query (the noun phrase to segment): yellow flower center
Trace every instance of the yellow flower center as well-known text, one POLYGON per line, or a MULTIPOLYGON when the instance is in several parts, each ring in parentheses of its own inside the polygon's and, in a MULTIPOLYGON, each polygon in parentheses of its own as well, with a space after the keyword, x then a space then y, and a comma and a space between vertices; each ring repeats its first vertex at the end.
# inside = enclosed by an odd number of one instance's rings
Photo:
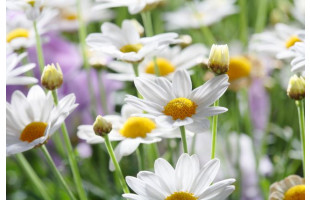
POLYGON ((27 0, 27 3, 31 5, 33 8, 35 4, 35 0, 27 0))
POLYGON ((180 119, 184 120, 186 117, 190 117, 196 113, 197 104, 194 102, 186 98, 176 98, 167 103, 167 104, 164 108, 163 112, 164 114, 172 117, 174 121, 175 120, 180 119))
POLYGON ((43 136, 44 136, 45 130, 47 126, 47 123, 41 122, 32 122, 26 126, 23 130, 21 134, 19 139, 24 142, 26 141, 30 143, 31 142, 43 136))
POLYGON ((286 191, 285 195, 284 200, 305 200, 305 185, 297 185, 293 187, 292 187, 288 190, 286 191))
POLYGON ((137 43, 139 44, 128 44, 120 48, 120 51, 124 53, 136 52, 137 53, 143 46, 144 45, 137 43))
POLYGON ((233 81, 240 78, 249 76, 250 75, 251 67, 251 63, 246 57, 240 56, 234 56, 236 57, 231 57, 230 60, 229 69, 227 73, 230 81, 233 81))
MULTIPOLYGON (((165 76, 175 71, 175 68, 167 59, 163 58, 157 58, 156 61, 156 63, 158 67, 160 76, 165 76)), ((155 66, 156 66, 154 61, 151 61, 147 66, 145 72, 151 74, 155 74, 155 66)))
POLYGON ((286 48, 290 48, 291 47, 297 42, 301 42, 301 40, 295 35, 292 36, 287 40, 285 46, 286 44, 286 48))
POLYGON ((156 124, 151 120, 147 118, 141 117, 130 117, 125 123, 121 130, 120 131, 121 135, 128 138, 135 138, 140 137, 145 138, 147 134, 151 132, 152 130, 156 128, 156 124))
POLYGON ((15 29, 8 33, 6 39, 7 42, 11 42, 14 39, 20 37, 28 38, 29 36, 29 31, 26 29, 20 28, 16 28, 18 29, 15 29))
POLYGON ((185 192, 175 192, 169 196, 164 199, 167 200, 198 200, 198 197, 194 196, 194 194, 193 193, 185 192))
POLYGON ((62 14, 64 15, 62 16, 65 20, 72 21, 77 20, 77 14, 75 13, 64 13, 66 14, 62 14))

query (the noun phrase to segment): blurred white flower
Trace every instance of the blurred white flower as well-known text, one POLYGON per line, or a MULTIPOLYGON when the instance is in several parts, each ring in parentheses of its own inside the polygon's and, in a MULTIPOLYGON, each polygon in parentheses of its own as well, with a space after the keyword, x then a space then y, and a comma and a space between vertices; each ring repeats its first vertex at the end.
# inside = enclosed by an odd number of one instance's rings
POLYGON ((44 10, 44 1, 46 0, 7 0, 6 5, 8 9, 15 10, 19 10, 24 12, 29 20, 34 21, 36 21, 41 15, 44 10))
POLYGON ((193 5, 187 5, 175 11, 166 13, 164 16, 164 20, 166 21, 166 29, 169 30, 181 29, 194 28, 198 28, 202 26, 208 26, 220 21, 222 19, 227 16, 238 12, 238 8, 234 4, 237 0, 205 0, 200 2, 198 1, 189 2, 193 5))
POLYGON ((37 78, 25 76, 19 76, 22 74, 28 71, 33 69, 35 66, 35 64, 33 63, 29 63, 25 65, 19 66, 17 68, 17 66, 21 61, 21 60, 27 56, 27 53, 23 53, 19 55, 15 54, 17 53, 13 53, 9 55, 8 54, 6 61, 6 85, 23 85, 34 84, 38 82, 37 78))
POLYGON ((307 1, 303 0, 294 0, 294 5, 291 9, 291 12, 292 14, 295 18, 296 19, 304 25, 305 23, 305 2, 307 1))
POLYGON ((292 65, 291 71, 295 73, 300 72, 304 72, 305 70, 305 43, 303 42, 296 42, 298 43, 294 43, 296 44, 289 49, 294 53, 293 58, 291 62, 291 67, 292 65))

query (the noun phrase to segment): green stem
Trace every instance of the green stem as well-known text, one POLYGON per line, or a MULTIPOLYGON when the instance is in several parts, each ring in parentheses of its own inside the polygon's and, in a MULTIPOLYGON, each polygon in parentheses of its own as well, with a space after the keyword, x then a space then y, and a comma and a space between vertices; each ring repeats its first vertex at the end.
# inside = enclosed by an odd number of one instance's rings
POLYGON ((82 14, 81 9, 81 0, 76 0, 77 6, 77 14, 79 26, 79 38, 81 46, 83 59, 83 64, 84 68, 88 68, 89 66, 87 58, 86 41, 85 41, 87 33, 87 31, 85 23, 84 23, 82 14))
POLYGON ((110 157, 115 167, 116 172, 119 178, 119 180, 123 189, 123 192, 126 193, 130 193, 130 192, 127 186, 122 172, 118 162, 116 158, 110 141, 109 138, 108 134, 107 133, 104 137, 106 147, 108 151, 110 157))
POLYGON ((246 46, 248 41, 248 36, 247 13, 247 0, 239 0, 239 5, 241 10, 240 15, 240 29, 241 33, 240 35, 240 39, 242 42, 244 46, 246 46))
POLYGON ((195 147, 197 136, 197 134, 195 134, 192 139, 191 148, 191 154, 195 154, 195 147))
POLYGON ((257 11, 257 14, 255 27, 255 31, 256 33, 260 32, 264 29, 266 21, 267 13, 267 8, 268 0, 260 0, 256 2, 260 2, 259 3, 257 11))
POLYGON ((146 36, 149 37, 153 36, 154 35, 152 22, 151 15, 150 11, 146 11, 141 13, 143 23, 145 28, 146 36))
MULTIPOLYGON (((217 127, 218 115, 214 115, 213 117, 212 126, 212 144, 211 155, 211 159, 214 159, 215 157, 216 144, 217 132, 217 127)), ((214 102, 214 107, 217 106, 219 106, 219 99, 214 102)))
POLYGON ((141 143, 138 148, 136 150, 137 157, 139 169, 139 171, 141 171, 145 169, 144 160, 144 151, 143 146, 141 143))
POLYGON ((107 106, 107 104, 106 91, 104 86, 102 77, 102 73, 99 72, 101 71, 97 71, 97 80, 98 78, 100 92, 101 98, 102 107, 105 115, 108 115, 109 113, 107 106))
POLYGON ((181 136, 182 137, 183 151, 184 153, 188 153, 188 150, 186 136, 185 127, 184 126, 180 126, 181 136))
POLYGON ((38 32, 37 25, 36 21, 33 21, 34 30, 35 30, 36 46, 37 54, 38 62, 40 67, 40 71, 43 72, 45 64, 44 58, 43 56, 43 52, 41 42, 40 36, 38 32))
POLYGON ((300 139, 302 144, 303 160, 303 171, 305 175, 305 126, 304 109, 303 100, 300 100, 295 102, 297 107, 299 121, 300 133, 300 139))
POLYGON ((216 41, 216 40, 209 28, 207 26, 201 25, 200 28, 205 38, 205 41, 207 45, 211 45, 215 43, 216 41))
POLYGON ((45 186, 33 169, 22 153, 18 153, 20 154, 16 154, 16 157, 19 164, 23 169, 26 173, 34 185, 37 190, 41 195, 44 200, 51 200, 50 196, 47 194, 45 186))
POLYGON ((57 178, 61 183, 64 187, 64 188, 67 192, 69 195, 71 199, 76 200, 76 198, 75 198, 67 184, 58 170, 53 161, 48 151, 45 146, 46 145, 42 145, 41 148, 42 151, 46 158, 48 163, 55 174, 57 178))

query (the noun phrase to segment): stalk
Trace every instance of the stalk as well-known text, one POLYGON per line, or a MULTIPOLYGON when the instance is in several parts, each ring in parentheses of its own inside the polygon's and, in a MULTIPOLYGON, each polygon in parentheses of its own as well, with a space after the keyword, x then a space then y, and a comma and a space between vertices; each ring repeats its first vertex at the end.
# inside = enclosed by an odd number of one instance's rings
MULTIPOLYGON (((217 133, 217 129, 218 115, 214 115, 213 117, 212 126, 212 144, 211 155, 211 159, 214 159, 215 157, 216 145, 217 133)), ((219 106, 219 99, 214 102, 214 107, 219 106)))
POLYGON ((299 123, 300 133, 300 139, 302 144, 303 160, 303 171, 305 175, 305 126, 304 109, 304 104, 302 100, 295 102, 297 107, 299 123))
POLYGON ((188 153, 188 150, 186 136, 185 127, 184 126, 180 126, 181 135, 182 139, 183 151, 184 153, 188 153))

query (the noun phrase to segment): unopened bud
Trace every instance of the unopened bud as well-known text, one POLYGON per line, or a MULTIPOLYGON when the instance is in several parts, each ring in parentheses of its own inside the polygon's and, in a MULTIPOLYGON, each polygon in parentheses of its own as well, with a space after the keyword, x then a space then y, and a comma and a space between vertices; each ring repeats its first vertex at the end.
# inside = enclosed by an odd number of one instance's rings
POLYGON ((93 129, 96 135, 100 136, 104 136, 110 133, 112 129, 112 124, 104 119, 102 116, 98 115, 93 125, 93 129))
POLYGON ((41 82, 44 87, 49 90, 53 90, 58 88, 61 87, 61 86, 63 82, 63 76, 62 71, 58 63, 56 65, 56 68, 54 64, 53 64, 45 66, 41 78, 41 82))
POLYGON ((304 77, 298 77, 297 75, 293 75, 290 79, 287 91, 287 95, 292 99, 296 100, 300 100, 304 99, 305 95, 305 81, 304 77))
POLYGON ((212 45, 208 63, 209 68, 215 73, 219 75, 227 72, 229 68, 229 52, 227 44, 225 45, 212 45))

